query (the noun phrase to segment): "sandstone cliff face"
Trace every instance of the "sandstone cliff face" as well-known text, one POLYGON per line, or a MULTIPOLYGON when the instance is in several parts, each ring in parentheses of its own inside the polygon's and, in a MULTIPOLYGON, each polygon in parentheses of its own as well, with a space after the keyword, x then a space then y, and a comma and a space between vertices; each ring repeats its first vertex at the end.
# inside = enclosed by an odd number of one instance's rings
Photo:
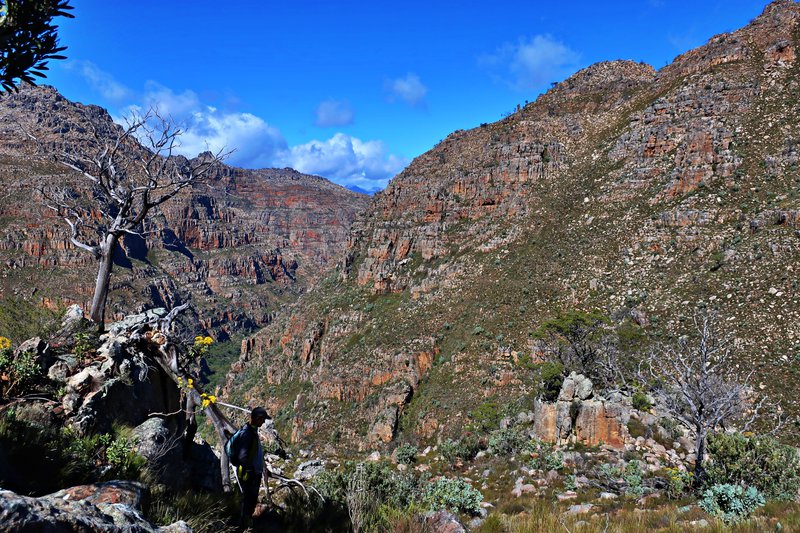
MULTIPOLYGON (((627 60, 602 63, 581 71, 504 120, 452 134, 397 176, 353 226, 338 283, 330 281, 300 301, 291 316, 272 324, 246 343, 228 389, 268 401, 301 440, 330 434, 367 448, 402 430, 432 440, 456 433, 470 422, 468 412, 484 401, 521 402, 532 388, 516 361, 518 355, 537 352, 528 335, 545 319, 568 309, 601 309, 609 315, 627 316, 660 336, 682 331, 685 317, 698 305, 719 309, 744 361, 757 366, 765 377, 763 386, 794 417, 798 402, 786 388, 797 368, 795 355, 800 339, 800 293, 795 277, 799 254, 800 171, 798 165, 800 67, 796 57, 800 5, 782 0, 770 4, 761 16, 739 31, 718 36, 659 71, 627 60), (401 403, 397 392, 407 385, 412 390, 401 403)), ((615 429, 598 421, 614 417, 597 405, 579 424, 608 439, 615 429)))
MULTIPOLYGON (((143 228, 145 237, 125 237, 112 279, 110 309, 117 315, 147 306, 173 305, 192 297, 204 327, 224 333, 266 325, 283 303, 294 298, 333 266, 342 252, 355 214, 367 205, 368 199, 316 176, 303 175, 291 169, 246 170, 219 165, 207 184, 199 185, 167 202, 143 228)), ((23 298, 53 306, 69 303, 85 304, 91 297, 95 273, 94 259, 69 243, 67 226, 45 207, 30 185, 35 179, 68 180, 74 177, 46 154, 66 150, 93 154, 98 145, 94 132, 102 139, 114 139, 115 126, 104 109, 69 102, 50 87, 25 88, 18 94, 0 94, 0 179, 8 191, 11 183, 23 183, 23 188, 7 196, 0 205, 0 297, 23 298), (38 149, 27 134, 38 137, 44 146, 38 149)))

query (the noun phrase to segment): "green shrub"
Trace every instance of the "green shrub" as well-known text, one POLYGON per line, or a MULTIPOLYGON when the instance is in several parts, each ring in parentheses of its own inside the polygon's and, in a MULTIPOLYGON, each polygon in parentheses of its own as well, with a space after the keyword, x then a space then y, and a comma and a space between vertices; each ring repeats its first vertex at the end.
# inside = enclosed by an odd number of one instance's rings
POLYGON ((398 463, 407 465, 412 463, 416 461, 416 456, 418 453, 418 448, 410 444, 402 444, 396 449, 395 456, 398 463))
MULTIPOLYGON (((9 343, 4 343, 2 349, 0 349, 0 383, 0 397, 8 398, 13 393, 20 395, 31 391, 31 387, 38 379, 42 373, 41 368, 35 353, 27 352, 22 352, 18 356, 14 357, 9 343)), ((0 337, 0 339, 8 341, 5 337, 0 337)))
MULTIPOLYGON (((417 499, 422 481, 413 472, 401 473, 394 470, 385 462, 369 462, 363 464, 365 490, 373 494, 376 500, 400 508, 405 507, 417 499)), ((344 505, 346 501, 347 488, 357 467, 356 463, 348 463, 343 470, 321 472, 314 480, 314 485, 324 498, 344 505)))
POLYGON ((637 410, 645 412, 648 412, 652 409, 653 405, 649 398, 647 394, 641 391, 635 391, 632 396, 632 407, 637 410))
POLYGON ((511 455, 522 450, 525 445, 530 439, 525 435, 513 429, 503 429, 492 432, 488 441, 488 450, 495 455, 500 456, 506 456, 511 455))
POLYGON ((111 434, 79 436, 69 428, 59 429, 55 427, 43 426, 19 419, 11 409, 0 416, 0 448, 5 452, 8 468, 0 468, 0 485, 16 492, 35 495, 52 492, 67 486, 92 483, 110 479, 138 479, 147 461, 135 452, 129 440, 121 436, 116 439, 111 434))
POLYGON ((527 443, 526 448, 531 454, 531 459, 529 463, 530 468, 544 471, 555 470, 559 470, 563 468, 563 454, 554 451, 552 444, 543 442, 536 440, 532 440, 527 443))
POLYGON ((79 332, 74 335, 74 339, 75 343, 72 350, 79 364, 84 364, 87 357, 93 349, 93 339, 87 332, 79 332))
POLYGON ((484 433, 497 428, 502 417, 499 407, 497 402, 490 401, 481 404, 473 410, 468 413, 472 421, 472 425, 476 430, 484 433))
POLYGON ((622 475, 622 477, 626 485, 625 492, 628 495, 638 498, 644 495, 643 477, 643 473, 641 469, 641 462, 633 460, 626 465, 622 475))
POLYGON ((699 504, 701 508, 709 514, 721 518, 726 524, 735 523, 747 518, 757 508, 765 504, 764 498, 755 487, 749 487, 745 489, 742 485, 720 484, 712 486, 703 493, 703 497, 699 504))
POLYGON ((421 499, 423 504, 431 510, 446 509, 455 512, 463 512, 476 515, 480 509, 480 504, 483 500, 483 495, 464 480, 458 478, 452 479, 443 477, 426 485, 423 490, 421 499))
POLYGON ((120 436, 108 444, 105 451, 106 460, 111 467, 111 471, 105 477, 129 479, 137 479, 147 463, 146 459, 137 453, 133 448, 133 444, 128 438, 120 436))
POLYGON ((449 439, 439 444, 438 449, 444 460, 448 462, 450 465, 454 465, 458 459, 465 461, 471 461, 477 454, 477 453, 486 447, 478 436, 473 434, 467 434, 458 441, 454 441, 449 439))
POLYGON ((767 499, 790 500, 794 499, 800 489, 800 458, 794 448, 780 443, 771 437, 739 434, 719 433, 708 437, 708 454, 710 461, 706 468, 709 484, 742 484, 757 488, 767 499))
POLYGON ((564 365, 558 362, 544 362, 539 365, 539 369, 540 395, 543 400, 548 401, 555 401, 558 397, 565 378, 565 369, 564 365))
POLYGON ((693 486, 693 473, 689 471, 676 468, 667 469, 667 496, 671 499, 679 499, 693 486))

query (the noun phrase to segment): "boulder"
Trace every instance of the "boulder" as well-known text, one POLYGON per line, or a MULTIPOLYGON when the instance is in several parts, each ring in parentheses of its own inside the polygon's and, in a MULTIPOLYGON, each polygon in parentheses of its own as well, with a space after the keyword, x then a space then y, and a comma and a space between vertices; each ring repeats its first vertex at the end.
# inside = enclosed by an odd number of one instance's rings
POLYGON ((575 425, 575 435, 577 440, 591 446, 605 444, 617 449, 624 449, 626 431, 620 422, 619 417, 622 406, 615 404, 609 404, 599 401, 585 401, 581 403, 575 425))
POLYGON ((157 483, 166 485, 178 490, 192 489, 218 493, 222 487, 219 458, 208 444, 197 437, 185 451, 181 440, 165 420, 154 416, 133 429, 132 437, 136 451, 147 459, 149 471, 157 483))
POLYGON ((426 517, 425 523, 431 533, 466 533, 466 530, 455 515, 442 509, 441 511, 434 512, 426 517))
POLYGON ((34 355, 42 371, 46 371, 52 363, 54 359, 48 343, 44 341, 39 337, 35 337, 22 342, 14 351, 14 358, 16 359, 26 352, 34 355))
POLYGON ((294 478, 301 481, 309 480, 325 469, 325 462, 319 459, 313 459, 302 463, 298 466, 294 474, 294 478))
POLYGON ((570 402, 575 399, 584 400, 592 396, 593 386, 591 380, 581 374, 572 371, 569 376, 564 381, 558 397, 558 402, 570 402))
POLYGON ((74 487, 38 498, 23 496, 7 491, 0 490, 0 522, 4 531, 11 531, 22 533, 49 531, 56 533, 78 531, 93 533, 104 533, 110 531, 124 531, 132 533, 179 532, 192 531, 183 523, 177 523, 162 529, 142 519, 141 510, 148 495, 144 485, 127 481, 111 481, 103 483, 74 487))

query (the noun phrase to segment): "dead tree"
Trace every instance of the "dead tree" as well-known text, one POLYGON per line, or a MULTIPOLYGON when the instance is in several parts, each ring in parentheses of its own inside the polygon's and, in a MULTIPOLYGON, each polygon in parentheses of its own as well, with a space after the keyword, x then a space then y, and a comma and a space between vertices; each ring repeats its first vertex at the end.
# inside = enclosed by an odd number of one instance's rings
MULTIPOLYGON (((214 154, 208 152, 192 160, 174 154, 183 131, 152 109, 143 115, 133 115, 127 119, 124 127, 102 127, 89 120, 87 124, 93 135, 88 149, 63 149, 54 155, 57 161, 76 172, 77 187, 51 183, 41 184, 39 191, 47 206, 63 218, 70 229, 70 240, 73 245, 93 255, 99 264, 90 313, 91 320, 102 328, 114 258, 121 237, 127 234, 141 235, 143 224, 154 209, 170 200, 183 190, 201 183, 209 177, 211 170, 228 154, 221 152, 214 154)), ((52 139, 38 139, 40 146, 56 146, 52 139)))
POLYGON ((733 345, 731 337, 721 333, 718 328, 717 317, 713 314, 696 314, 692 320, 697 332, 691 337, 681 337, 675 344, 662 346, 652 351, 639 368, 638 377, 651 390, 658 402, 678 422, 695 435, 694 451, 695 457, 695 484, 701 484, 705 478, 703 463, 706 453, 706 440, 709 434, 733 422, 738 423, 740 429, 747 430, 754 421, 766 400, 766 396, 754 401, 751 380, 756 370, 753 366, 743 375, 737 375, 732 349, 733 345))

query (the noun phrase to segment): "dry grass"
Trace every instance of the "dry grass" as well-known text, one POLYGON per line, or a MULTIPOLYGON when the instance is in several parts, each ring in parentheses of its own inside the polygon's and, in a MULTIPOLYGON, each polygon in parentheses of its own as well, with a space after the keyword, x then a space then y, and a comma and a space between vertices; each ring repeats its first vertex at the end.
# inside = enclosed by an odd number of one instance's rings
POLYGON ((771 503, 757 513, 749 521, 727 527, 722 521, 712 519, 695 507, 683 512, 675 505, 652 510, 642 509, 622 509, 611 514, 595 515, 565 515, 563 510, 552 504, 541 501, 537 501, 520 513, 513 516, 494 514, 476 531, 480 533, 542 533, 549 532, 580 533, 642 533, 646 532, 679 533, 698 530, 707 533, 761 533, 770 531, 793 532, 800 531, 800 503, 771 503), (708 527, 701 527, 690 523, 705 519, 708 527))

